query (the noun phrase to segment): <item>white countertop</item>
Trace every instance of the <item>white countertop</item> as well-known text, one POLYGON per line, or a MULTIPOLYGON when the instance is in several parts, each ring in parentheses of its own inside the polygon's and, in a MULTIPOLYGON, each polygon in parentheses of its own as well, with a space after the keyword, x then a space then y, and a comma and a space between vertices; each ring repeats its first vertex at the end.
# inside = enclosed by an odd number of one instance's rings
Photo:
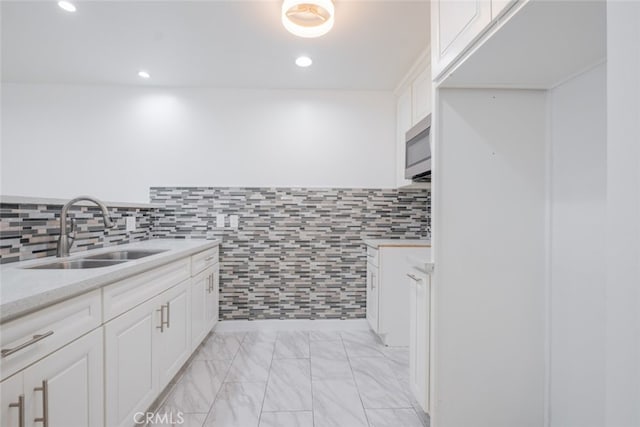
POLYGON ((364 243, 368 246, 376 248, 383 246, 393 247, 394 246, 401 246, 405 247, 409 246, 420 247, 431 247, 431 241, 424 239, 404 239, 398 238, 396 239, 363 239, 364 243))
POLYGON ((64 260, 75 259, 106 252, 133 249, 167 249, 165 252, 107 267, 87 269, 52 270, 42 269, 25 269, 25 268, 57 261, 56 256, 7 264, 0 266, 0 324, 40 309, 134 275, 210 248, 220 244, 220 240, 188 239, 153 239, 145 241, 92 250, 73 254, 64 260))

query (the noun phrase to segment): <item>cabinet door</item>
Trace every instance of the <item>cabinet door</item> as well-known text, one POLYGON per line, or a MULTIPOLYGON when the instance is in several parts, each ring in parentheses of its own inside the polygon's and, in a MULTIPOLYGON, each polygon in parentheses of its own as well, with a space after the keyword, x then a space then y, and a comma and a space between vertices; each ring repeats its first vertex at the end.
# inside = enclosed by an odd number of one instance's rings
POLYGON ((213 272, 213 268, 208 268, 192 278, 191 287, 191 348, 194 349, 202 342, 207 333, 208 314, 207 309, 211 286, 213 272))
POLYGON ((379 329, 378 319, 379 309, 379 305, 378 268, 368 263, 367 270, 366 304, 366 317, 372 330, 377 333, 379 329))
POLYGON ((158 390, 157 381, 157 366, 154 357, 156 329, 160 324, 159 313, 155 311, 160 306, 155 298, 140 305, 105 324, 105 357, 106 425, 110 427, 123 426, 130 427, 133 423, 133 417, 136 411, 145 411, 153 401, 158 390))
POLYGON ((191 353, 190 325, 191 319, 189 311, 190 301, 190 281, 185 281, 157 296, 160 305, 158 308, 163 310, 162 315, 165 321, 165 326, 159 330, 158 341, 159 346, 155 354, 158 360, 159 378, 159 386, 161 390, 178 371, 191 353))
POLYGON ((29 395, 28 401, 26 425, 32 426, 67 427, 97 427, 103 425, 103 341, 102 328, 99 328, 46 357, 23 372, 25 393, 29 395))
POLYGON ((19 373, 1 382, 0 385, 0 426, 5 427, 19 427, 24 424, 26 415, 26 403, 23 382, 23 374, 19 373), (24 421, 21 425, 20 423, 21 416, 24 421))
POLYGON ((405 152, 406 148, 405 141, 405 135, 412 125, 412 95, 411 87, 407 87, 399 96, 397 100, 396 122, 397 128, 396 166, 397 174, 396 180, 397 182, 397 187, 402 187, 411 184, 413 181, 405 179, 405 152))
POLYGON ((218 321, 219 313, 219 300, 220 278, 220 271, 218 263, 214 265, 211 277, 211 290, 206 295, 207 323, 206 332, 208 334, 218 321))
POLYGON ((429 289, 429 276, 421 273, 419 274, 414 272, 409 284, 410 286, 410 388, 414 397, 425 412, 429 413, 429 373, 430 355, 429 351, 430 347, 430 325, 429 308, 430 304, 429 289))
POLYGON ((501 14, 505 13, 509 8, 515 4, 515 0, 491 0, 491 5, 492 19, 498 18, 501 14))
POLYGON ((429 65, 418 75, 412 84, 412 125, 414 125, 428 115, 431 111, 431 96, 432 88, 431 69, 429 65))
POLYGON ((491 22, 491 0, 433 0, 431 14, 432 18, 432 59, 433 75, 437 77, 462 53, 468 48, 477 37, 481 35, 491 22))

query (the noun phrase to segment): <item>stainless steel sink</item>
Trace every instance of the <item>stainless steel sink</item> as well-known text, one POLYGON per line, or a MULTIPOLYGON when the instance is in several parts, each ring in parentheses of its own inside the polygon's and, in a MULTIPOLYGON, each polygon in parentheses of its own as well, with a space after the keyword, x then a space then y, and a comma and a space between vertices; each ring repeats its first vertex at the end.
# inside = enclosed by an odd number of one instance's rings
POLYGON ((111 266, 119 264, 126 262, 126 260, 103 260, 88 259, 80 259, 64 261, 60 261, 42 265, 31 267, 28 269, 85 269, 105 267, 111 266))
POLYGON ((167 250, 121 250, 119 251, 115 251, 107 252, 100 254, 85 257, 82 259, 91 260, 134 260, 142 258, 164 252, 167 250))

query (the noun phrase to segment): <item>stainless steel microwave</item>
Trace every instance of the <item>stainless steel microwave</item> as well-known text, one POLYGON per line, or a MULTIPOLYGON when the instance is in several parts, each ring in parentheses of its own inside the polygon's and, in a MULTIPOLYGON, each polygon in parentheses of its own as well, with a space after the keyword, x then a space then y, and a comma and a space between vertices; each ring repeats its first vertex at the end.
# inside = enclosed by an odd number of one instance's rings
POLYGON ((428 116, 421 120, 409 130, 406 132, 405 145, 405 178, 418 182, 430 181, 431 177, 431 149, 430 145, 431 139, 431 113, 428 116))

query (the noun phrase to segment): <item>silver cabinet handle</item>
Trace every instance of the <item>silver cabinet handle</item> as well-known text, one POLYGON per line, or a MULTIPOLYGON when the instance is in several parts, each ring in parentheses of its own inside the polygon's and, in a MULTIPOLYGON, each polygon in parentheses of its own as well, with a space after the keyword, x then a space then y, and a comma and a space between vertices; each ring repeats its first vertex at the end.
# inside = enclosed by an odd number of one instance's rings
POLYGON ((42 386, 34 388, 34 391, 42 391, 42 417, 34 418, 34 422, 42 422, 42 427, 48 427, 49 422, 48 417, 48 383, 47 379, 42 381, 42 386))
POLYGON ((407 276, 416 282, 422 282, 422 279, 410 273, 407 273, 407 276))
POLYGON ((206 258, 205 257, 205 262, 208 261, 210 261, 214 259, 216 257, 213 255, 211 256, 210 256, 206 258))
POLYGON ((168 320, 165 320, 164 309, 167 308, 167 314, 168 316, 169 308, 169 304, 167 303, 166 305, 162 305, 161 304, 160 309, 155 310, 160 313, 160 325, 155 328, 160 329, 161 333, 164 332, 164 326, 169 327, 169 325, 168 320))
POLYGON ((40 341, 54 334, 54 331, 49 331, 42 334, 33 335, 32 339, 28 341, 13 348, 1 350, 1 356, 4 357, 8 356, 27 347, 40 341))
POLYGON ((18 427, 25 427, 24 418, 25 414, 24 401, 24 395, 20 395, 18 398, 18 402, 8 404, 9 408, 14 408, 14 407, 18 408, 19 413, 18 414, 18 427))
POLYGON ((375 280, 376 275, 373 272, 371 275, 371 288, 373 291, 376 287, 374 286, 375 280))

